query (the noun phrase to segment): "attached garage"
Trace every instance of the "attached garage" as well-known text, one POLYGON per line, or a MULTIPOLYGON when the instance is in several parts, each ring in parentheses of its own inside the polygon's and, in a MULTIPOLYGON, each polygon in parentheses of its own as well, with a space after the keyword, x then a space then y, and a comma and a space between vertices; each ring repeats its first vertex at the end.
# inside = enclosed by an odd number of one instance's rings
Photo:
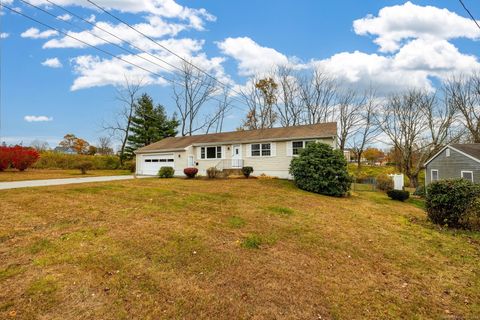
POLYGON ((154 155, 145 155, 141 156, 141 170, 140 174, 147 175, 157 175, 161 167, 170 167, 175 168, 174 161, 174 154, 158 154, 154 155))

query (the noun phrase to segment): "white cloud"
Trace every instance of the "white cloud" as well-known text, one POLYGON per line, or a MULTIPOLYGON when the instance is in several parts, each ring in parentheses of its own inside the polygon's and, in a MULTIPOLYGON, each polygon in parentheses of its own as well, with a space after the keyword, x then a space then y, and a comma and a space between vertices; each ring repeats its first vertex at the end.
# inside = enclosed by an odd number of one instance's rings
MULTIPOLYGON (((113 58, 102 58, 90 55, 80 56, 71 60, 77 77, 71 87, 72 91, 89 88, 109 85, 122 86, 125 82, 125 78, 142 80, 145 84, 156 84, 165 85, 169 82, 161 77, 152 73, 162 75, 171 80, 173 76, 174 69, 163 62, 153 58, 146 53, 135 55, 119 55, 124 61, 113 58), (135 67, 125 61, 132 63, 146 70, 135 67)), ((214 75, 222 81, 227 82, 232 81, 225 75, 222 63, 224 59, 220 57, 209 58, 202 52, 203 41, 187 39, 172 39, 161 41, 160 42, 181 56, 187 59, 204 70, 214 75)), ((164 51, 159 51, 154 54, 171 65, 177 66, 181 65, 179 58, 164 51)))
POLYGON ((66 13, 66 14, 61 15, 57 17, 60 20, 64 21, 68 21, 72 19, 72 16, 71 15, 66 13))
POLYGON ((44 116, 26 115, 24 118, 25 121, 30 122, 46 122, 53 121, 53 119, 52 117, 44 116))
POLYGON ((52 58, 46 59, 44 62, 40 63, 44 66, 50 67, 53 68, 59 68, 63 67, 63 66, 59 59, 55 57, 56 58, 52 58))
POLYGON ((43 39, 58 35, 58 32, 54 30, 47 30, 40 32, 40 30, 32 27, 22 33, 21 32, 21 37, 26 38, 39 39, 43 39))
MULTIPOLYGON (((132 43, 144 50, 148 50, 154 45, 157 50, 158 48, 155 44, 141 36, 136 32, 127 26, 122 24, 115 25, 107 22, 97 22, 96 25, 99 28, 93 28, 88 31, 76 32, 70 31, 66 32, 72 37, 67 36, 57 39, 51 39, 44 44, 42 48, 81 48, 88 47, 83 43, 72 38, 73 37, 95 46, 101 45, 109 42, 117 44, 123 43, 119 38, 132 43), (117 35, 118 38, 114 37, 103 31, 101 29, 107 30, 111 34, 117 35)), ((175 36, 186 27, 182 25, 174 23, 168 23, 157 17, 148 17, 148 23, 140 23, 132 26, 152 38, 159 38, 167 36, 175 36)))
MULTIPOLYGON (((171 19, 179 19, 188 22, 189 26, 198 30, 203 30, 205 21, 214 21, 216 18, 204 9, 196 9, 190 8, 180 5, 173 0, 99 0, 95 2, 100 6, 109 9, 117 10, 122 12, 137 13, 148 13, 155 16, 171 19)), ((68 0, 58 0, 54 3, 64 6, 72 6, 70 5, 81 6, 91 9, 95 9, 95 7, 86 1, 68 0)), ((42 5, 49 6, 48 2, 44 0, 32 0, 31 2, 36 5, 42 5)))
POLYGON ((386 7, 380 10, 378 16, 369 15, 361 19, 355 20, 353 25, 356 33, 360 35, 371 35, 376 36, 374 42, 379 45, 382 52, 392 52, 398 50, 401 46, 402 40, 417 38, 430 39, 432 38, 445 40, 462 37, 472 39, 476 39, 480 38, 480 31, 470 19, 461 16, 446 9, 442 9, 432 6, 421 6, 406 2, 405 4, 386 7))
POLYGON ((272 48, 265 47, 261 46, 248 37, 240 37, 236 38, 228 38, 216 44, 218 46, 222 53, 233 58, 238 61, 239 74, 245 76, 250 76, 259 73, 269 72, 274 66, 281 65, 285 65, 289 63, 288 57, 272 48))
POLYGON ((1 34, 0 32, 0 39, 5 39, 9 37, 9 33, 2 32, 1 34))

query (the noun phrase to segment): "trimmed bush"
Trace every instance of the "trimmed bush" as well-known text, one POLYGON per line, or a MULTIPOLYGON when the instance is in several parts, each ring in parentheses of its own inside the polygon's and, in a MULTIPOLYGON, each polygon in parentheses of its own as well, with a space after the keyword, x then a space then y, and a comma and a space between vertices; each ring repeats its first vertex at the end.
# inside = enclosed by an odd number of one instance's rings
POLYGON ((80 161, 75 167, 81 171, 81 174, 86 174, 89 169, 90 171, 93 167, 93 166, 92 162, 88 161, 80 161))
POLYGON ((0 146, 0 171, 2 171, 6 169, 10 166, 11 160, 11 152, 9 147, 0 146))
POLYGON ((242 171, 243 175, 247 178, 249 178, 249 177, 254 170, 253 167, 249 166, 244 166, 246 167, 242 167, 242 171))
POLYGON ((402 201, 402 202, 408 199, 410 195, 411 194, 407 191, 401 190, 389 190, 387 193, 388 197, 389 197, 394 200, 402 201))
POLYGON ((219 172, 220 171, 215 168, 215 167, 211 167, 207 169, 207 177, 211 179, 216 178, 219 172))
POLYGON ((379 190, 387 192, 393 190, 394 186, 394 183, 392 178, 385 174, 380 174, 382 175, 377 176, 376 181, 376 186, 379 190))
POLYGON ((174 175, 174 169, 171 167, 161 167, 158 173, 159 178, 172 178, 174 175))
POLYGON ((480 217, 480 209, 478 205, 478 199, 480 196, 480 187, 477 185, 465 179, 454 179, 450 180, 444 180, 433 182, 428 186, 426 196, 426 208, 429 219, 434 223, 451 227, 460 228, 466 228, 470 227, 469 223, 470 217, 480 217))
POLYGON ((196 174, 198 173, 198 169, 197 168, 189 167, 184 169, 184 173, 187 177, 188 178, 195 178, 196 174))
POLYGON ((293 176, 296 184, 299 188, 308 191, 333 196, 344 196, 350 188, 352 179, 347 170, 347 162, 340 150, 335 150, 329 145, 321 143, 309 143, 300 155, 292 159, 290 166, 290 172, 293 176))
POLYGON ((20 146, 9 147, 0 147, 0 172, 10 167, 23 171, 30 167, 37 162, 40 156, 38 152, 34 149, 20 146))

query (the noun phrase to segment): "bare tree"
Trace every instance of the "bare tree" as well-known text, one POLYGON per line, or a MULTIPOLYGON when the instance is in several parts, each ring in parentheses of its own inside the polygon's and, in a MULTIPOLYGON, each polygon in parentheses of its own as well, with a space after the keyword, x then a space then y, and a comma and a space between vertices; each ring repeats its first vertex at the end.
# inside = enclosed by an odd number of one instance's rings
POLYGON ((280 122, 283 127, 294 126, 301 124, 303 119, 302 120, 303 108, 301 102, 299 85, 298 80, 292 69, 287 66, 281 66, 276 69, 275 76, 280 88, 276 105, 280 120, 280 122))
POLYGON ((98 142, 97 149, 98 154, 103 155, 111 155, 113 154, 112 141, 111 137, 107 136, 103 136, 98 138, 98 142))
POLYGON ((312 75, 299 78, 299 85, 301 101, 306 111, 305 119, 308 124, 313 124, 326 122, 332 117, 332 110, 335 104, 335 100, 338 89, 338 85, 335 79, 318 69, 316 69, 312 75))
POLYGON ((378 134, 380 132, 380 128, 376 119, 376 112, 379 106, 376 95, 374 90, 371 89, 365 93, 365 99, 360 112, 360 118, 359 129, 356 133, 353 140, 353 149, 356 156, 357 163, 357 167, 361 169, 361 160, 363 153, 368 145, 369 145, 378 134))
POLYGON ((132 117, 134 113, 136 104, 137 96, 142 87, 142 80, 135 80, 135 81, 125 78, 125 84, 122 90, 117 90, 117 100, 123 104, 122 108, 116 116, 113 122, 104 123, 103 128, 109 132, 120 141, 120 148, 119 152, 121 165, 125 159, 127 142, 131 126, 132 117))
POLYGON ((339 149, 343 151, 350 136, 354 135, 356 131, 361 120, 361 115, 360 110, 365 101, 365 96, 359 96, 355 90, 351 89, 345 89, 337 95, 337 105, 338 113, 333 115, 333 119, 336 119, 339 124, 339 132, 338 136, 339 142, 339 149))
POLYGON ((425 161, 435 153, 452 138, 451 132, 452 128, 452 124, 455 118, 455 110, 450 108, 447 103, 440 103, 436 95, 416 90, 411 90, 402 94, 397 94, 390 97, 383 107, 380 123, 382 130, 390 139, 395 149, 399 151, 401 155, 401 165, 404 172, 410 180, 410 186, 414 187, 418 187, 418 175, 425 161))
POLYGON ((230 91, 227 87, 223 87, 223 93, 220 100, 218 98, 218 103, 216 108, 213 113, 210 114, 205 118, 206 128, 205 132, 208 134, 211 130, 215 130, 216 133, 222 132, 224 123, 225 117, 232 108, 232 103, 230 95, 230 91))
POLYGON ((35 149, 39 152, 43 152, 49 150, 50 148, 49 142, 36 139, 31 142, 30 147, 34 148, 35 149))
POLYGON ((459 77, 453 77, 445 82, 444 89, 447 102, 452 110, 458 110, 461 116, 461 120, 470 136, 470 141, 476 143, 480 143, 480 74, 475 74, 468 77, 461 76, 459 77))
POLYGON ((180 116, 181 126, 181 136, 189 136, 198 131, 205 129, 208 125, 210 121, 206 119, 201 119, 203 109, 206 104, 217 94, 218 90, 215 79, 194 67, 191 63, 183 62, 181 66, 182 71, 177 73, 175 82, 173 86, 173 97, 180 116))
POLYGON ((247 130, 257 129, 272 128, 277 120, 278 115, 273 108, 274 105, 277 101, 277 90, 278 86, 272 78, 263 78, 265 79, 252 78, 243 90, 241 91, 242 97, 249 109, 246 117, 240 129, 249 129, 247 130))

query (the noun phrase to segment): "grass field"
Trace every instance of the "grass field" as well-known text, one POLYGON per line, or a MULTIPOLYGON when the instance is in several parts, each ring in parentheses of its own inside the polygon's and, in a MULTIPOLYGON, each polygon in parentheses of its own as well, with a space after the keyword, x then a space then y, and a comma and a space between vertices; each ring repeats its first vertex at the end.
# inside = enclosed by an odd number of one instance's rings
POLYGON ((133 174, 127 170, 93 170, 89 171, 84 175, 81 174, 79 170, 41 169, 29 169, 22 172, 15 170, 7 170, 0 173, 0 182, 20 181, 31 180, 53 179, 66 178, 90 177, 97 176, 104 176, 125 175, 133 174))
POLYGON ((300 191, 290 182, 279 180, 244 179, 230 180, 142 179, 117 182, 1 191, 0 196, 0 318, 35 319, 384 319, 398 318, 419 319, 476 319, 480 313, 480 234, 468 232, 441 230, 427 222, 423 211, 411 203, 394 202, 381 193, 371 192, 354 193, 350 198, 331 198, 300 191))

